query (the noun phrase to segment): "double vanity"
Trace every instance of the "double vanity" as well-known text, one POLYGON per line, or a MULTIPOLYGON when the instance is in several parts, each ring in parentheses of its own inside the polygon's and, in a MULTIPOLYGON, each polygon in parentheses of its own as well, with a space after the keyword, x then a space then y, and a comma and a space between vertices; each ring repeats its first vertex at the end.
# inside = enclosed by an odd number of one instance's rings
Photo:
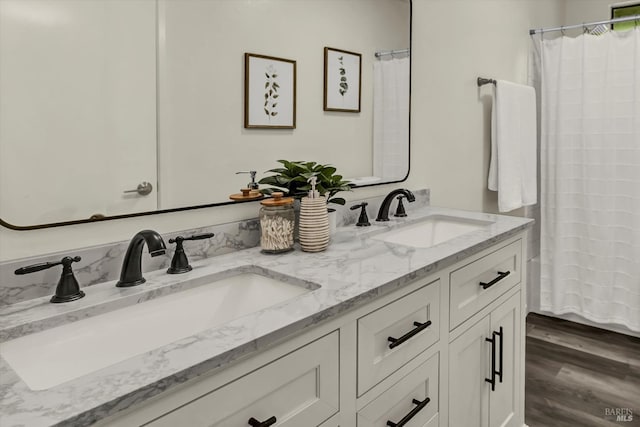
POLYGON ((116 288, 114 280, 88 287, 84 298, 67 304, 50 304, 47 297, 21 302, 0 309, 3 320, 0 335, 0 425, 5 426, 99 425, 120 426, 334 426, 524 426, 524 342, 526 229, 532 222, 527 219, 423 206, 412 210, 407 218, 393 218, 386 223, 373 222, 371 227, 340 226, 327 251, 315 255, 297 251, 275 256, 262 254, 257 247, 192 262, 193 271, 176 275, 166 275, 166 269, 145 273, 146 283, 130 288, 116 288))

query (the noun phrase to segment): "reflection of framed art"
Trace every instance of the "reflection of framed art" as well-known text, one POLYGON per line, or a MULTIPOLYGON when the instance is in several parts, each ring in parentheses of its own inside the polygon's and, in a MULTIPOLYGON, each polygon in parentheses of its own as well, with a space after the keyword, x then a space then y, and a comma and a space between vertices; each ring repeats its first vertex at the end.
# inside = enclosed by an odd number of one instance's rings
POLYGON ((245 95, 244 128, 267 128, 294 129, 296 125, 296 61, 267 56, 245 53, 245 95))
POLYGON ((360 104, 361 100, 361 54, 327 47, 324 47, 324 111, 360 112, 361 108, 360 104))

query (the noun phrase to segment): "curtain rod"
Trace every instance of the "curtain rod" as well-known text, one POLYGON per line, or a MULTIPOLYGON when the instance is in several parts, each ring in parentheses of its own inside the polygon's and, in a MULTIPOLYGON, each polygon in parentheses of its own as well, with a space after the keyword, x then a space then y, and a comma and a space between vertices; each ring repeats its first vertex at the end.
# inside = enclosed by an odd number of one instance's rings
POLYGON ((568 29, 585 28, 592 26, 611 24, 632 21, 640 21, 640 15, 634 15, 634 16, 618 18, 595 22, 586 23, 574 25, 543 29, 530 29, 528 34, 533 35, 539 33, 558 31, 563 31, 568 29))
POLYGON ((375 57, 379 58, 379 57, 387 55, 401 54, 410 52, 410 49, 402 49, 400 50, 395 50, 385 51, 375 52, 375 57))

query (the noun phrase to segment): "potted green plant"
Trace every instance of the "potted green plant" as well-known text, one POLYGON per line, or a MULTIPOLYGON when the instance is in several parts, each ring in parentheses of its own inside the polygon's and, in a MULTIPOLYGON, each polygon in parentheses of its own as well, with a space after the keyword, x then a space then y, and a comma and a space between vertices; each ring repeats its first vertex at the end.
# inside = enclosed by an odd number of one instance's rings
POLYGON ((278 188, 267 188, 260 190, 265 194, 270 194, 275 191, 280 191, 285 190, 289 196, 299 199, 306 196, 311 187, 307 180, 313 176, 317 177, 316 189, 327 198, 327 203, 342 205, 346 203, 345 199, 341 197, 336 197, 336 194, 342 191, 351 191, 352 185, 348 180, 344 180, 342 175, 336 174, 336 168, 330 165, 325 165, 314 162, 278 160, 283 166, 266 171, 275 174, 262 178, 258 183, 269 185, 278 188))

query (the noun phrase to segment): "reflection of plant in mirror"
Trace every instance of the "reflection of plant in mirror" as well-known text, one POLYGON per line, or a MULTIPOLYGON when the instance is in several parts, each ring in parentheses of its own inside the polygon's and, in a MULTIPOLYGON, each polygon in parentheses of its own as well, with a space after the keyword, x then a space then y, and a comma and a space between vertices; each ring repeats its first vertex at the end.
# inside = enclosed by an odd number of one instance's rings
POLYGON ((270 64, 266 69, 265 74, 266 78, 265 87, 265 96, 264 111, 266 115, 270 118, 275 117, 278 113, 276 109, 278 103, 277 98, 279 97, 278 90, 279 86, 277 80, 278 75, 276 70, 273 64, 270 64))
POLYGON ((330 165, 323 165, 315 162, 297 161, 278 160, 284 167, 268 170, 276 174, 264 178, 259 181, 260 184, 265 184, 274 186, 279 188, 268 188, 260 190, 265 194, 270 194, 275 191, 280 191, 285 190, 289 196, 300 198, 305 197, 312 186, 306 181, 313 176, 317 177, 316 189, 327 198, 327 203, 332 203, 340 205, 344 205, 346 201, 342 198, 334 196, 341 191, 351 191, 352 187, 349 181, 343 180, 343 176, 336 173, 336 168, 330 165))
POLYGON ((344 96, 348 90, 348 87, 346 73, 346 69, 344 68, 343 59, 343 55, 338 58, 340 65, 339 72, 341 77, 340 78, 339 88, 339 92, 344 98, 344 96))

